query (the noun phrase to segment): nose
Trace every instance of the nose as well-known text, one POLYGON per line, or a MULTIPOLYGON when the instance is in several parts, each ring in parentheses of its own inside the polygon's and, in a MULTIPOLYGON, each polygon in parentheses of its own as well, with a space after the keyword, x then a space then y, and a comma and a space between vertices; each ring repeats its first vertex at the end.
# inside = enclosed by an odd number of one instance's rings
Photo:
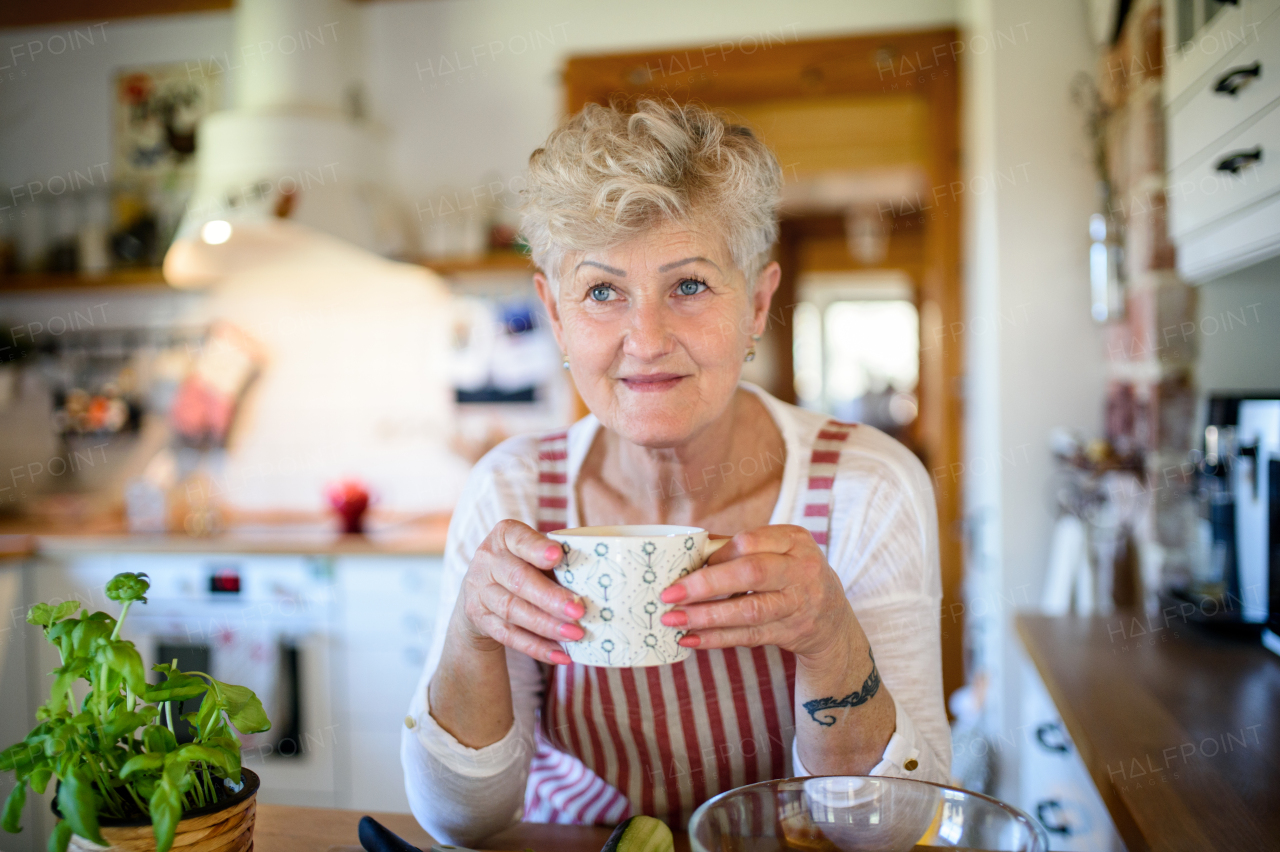
POLYGON ((672 348, 672 338, 669 313, 661 300, 649 299, 638 299, 629 311, 628 326, 624 348, 624 354, 641 361, 655 361, 668 354, 672 348))

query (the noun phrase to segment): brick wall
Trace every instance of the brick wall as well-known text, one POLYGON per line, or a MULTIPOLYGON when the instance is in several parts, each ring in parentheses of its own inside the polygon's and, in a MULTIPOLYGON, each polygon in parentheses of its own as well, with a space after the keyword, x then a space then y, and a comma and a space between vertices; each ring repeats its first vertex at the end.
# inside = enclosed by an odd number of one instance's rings
POLYGON ((1189 544, 1184 516, 1191 483, 1183 465, 1195 441, 1196 394, 1193 371, 1196 354, 1194 327, 1196 319, 1196 290, 1175 275, 1175 250, 1168 237, 1165 185, 1165 130, 1162 98, 1163 42, 1160 0, 1135 0, 1116 44, 1101 56, 1098 73, 1099 92, 1108 111, 1106 126, 1107 163, 1112 192, 1110 211, 1121 226, 1124 250, 1125 314, 1106 328, 1110 385, 1106 402, 1108 438, 1115 448, 1131 448, 1144 458, 1151 495, 1148 520, 1138 535, 1161 547, 1165 574, 1182 570, 1189 544))

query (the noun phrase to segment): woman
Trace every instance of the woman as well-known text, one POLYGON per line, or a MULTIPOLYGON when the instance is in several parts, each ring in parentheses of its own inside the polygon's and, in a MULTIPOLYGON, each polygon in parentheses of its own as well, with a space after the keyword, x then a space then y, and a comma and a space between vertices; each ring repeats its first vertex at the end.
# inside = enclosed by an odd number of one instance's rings
POLYGON ((522 223, 540 271, 534 279, 572 378, 591 414, 559 435, 513 437, 479 461, 450 526, 437 639, 402 732, 402 757, 412 811, 433 836, 471 845, 520 819, 607 824, 643 811, 683 828, 696 805, 722 791, 759 780, 813 774, 878 774, 947 781, 950 748, 941 690, 939 631, 940 585, 934 500, 923 467, 905 448, 873 428, 840 424, 779 401, 738 379, 765 327, 781 270, 767 258, 776 235, 780 169, 774 157, 750 132, 698 107, 644 101, 632 112, 592 105, 564 123, 532 157, 522 223), (697 650, 683 663, 631 670, 573 665, 560 644, 581 639, 582 606, 550 573, 561 551, 543 532, 566 527, 631 523, 692 524, 734 538, 705 567, 662 593, 672 608, 661 620, 689 631, 680 643, 697 650))

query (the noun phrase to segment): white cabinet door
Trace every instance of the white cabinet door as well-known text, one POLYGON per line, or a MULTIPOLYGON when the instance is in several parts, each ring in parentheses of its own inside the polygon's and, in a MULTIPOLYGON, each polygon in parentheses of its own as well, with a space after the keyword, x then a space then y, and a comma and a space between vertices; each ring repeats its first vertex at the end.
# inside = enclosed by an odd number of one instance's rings
MULTIPOLYGON (((30 647, 40 636, 39 628, 25 624, 27 605, 23 591, 23 563, 18 561, 0 561, 0 644, 0 750, 22 740, 36 723, 29 708, 27 658, 30 647)), ((44 847, 36 829, 38 810, 44 806, 40 797, 29 794, 22 821, 24 831, 17 835, 0 832, 0 850, 7 852, 33 852, 44 847)), ((7 798, 14 786, 11 773, 0 774, 0 804, 7 798)))
POLYGON ((423 670, 433 631, 443 560, 425 557, 343 557, 337 563, 338 600, 341 611, 338 635, 341 681, 341 697, 346 713, 339 735, 345 762, 341 806, 353 809, 409 812, 399 757, 401 733, 412 693, 423 670))
POLYGON ((1039 676, 1032 664, 1023 658, 1020 674, 1022 702, 1021 721, 1026 736, 1020 740, 1019 767, 1019 793, 1015 804, 1042 823, 1048 833, 1052 850, 1078 850, 1082 852, 1118 852, 1125 847, 1039 676))
POLYGON ((1188 91, 1185 96, 1170 106, 1168 136, 1168 170, 1176 172, 1200 154, 1206 158, 1215 153, 1211 146, 1280 96, 1280 17, 1275 16, 1256 27, 1253 38, 1231 55, 1230 59, 1215 66, 1214 71, 1188 91))

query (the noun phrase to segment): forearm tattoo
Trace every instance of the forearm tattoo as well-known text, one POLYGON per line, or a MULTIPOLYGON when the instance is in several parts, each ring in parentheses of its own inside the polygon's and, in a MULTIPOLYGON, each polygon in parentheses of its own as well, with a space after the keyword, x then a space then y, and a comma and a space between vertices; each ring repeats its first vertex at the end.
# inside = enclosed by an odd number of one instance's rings
POLYGON ((873 668, 860 688, 841 698, 825 697, 805 702, 802 706, 820 726, 833 726, 838 718, 833 714, 825 714, 820 718, 818 712, 843 707, 857 707, 870 701, 877 693, 881 684, 880 676, 876 667, 873 654, 869 652, 873 668))

